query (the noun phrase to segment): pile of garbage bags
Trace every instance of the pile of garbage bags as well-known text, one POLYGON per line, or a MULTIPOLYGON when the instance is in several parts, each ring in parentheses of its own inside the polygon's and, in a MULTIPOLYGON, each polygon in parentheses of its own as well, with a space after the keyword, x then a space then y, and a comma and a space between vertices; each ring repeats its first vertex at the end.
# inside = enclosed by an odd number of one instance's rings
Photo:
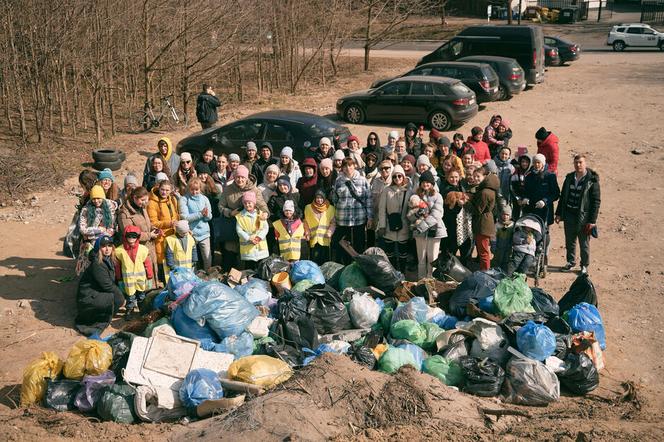
POLYGON ((211 280, 186 269, 173 269, 167 287, 149 296, 147 321, 142 336, 122 331, 103 339, 83 339, 76 343, 65 360, 48 351, 25 368, 21 393, 21 405, 41 404, 60 411, 73 410, 97 414, 101 419, 124 423, 178 419, 186 415, 202 417, 201 407, 214 403, 221 407, 228 399, 237 405, 240 392, 258 394, 283 382, 324 353, 344 354, 364 367, 392 374, 407 364, 459 390, 482 397, 500 396, 506 402, 527 405, 544 405, 559 399, 561 388, 574 395, 583 395, 597 388, 607 342, 594 288, 587 275, 580 275, 560 302, 539 288, 530 288, 521 273, 508 277, 499 270, 471 272, 455 270, 454 289, 436 292, 431 281, 407 282, 379 249, 358 256, 348 267, 331 261, 321 266, 306 260, 290 263, 272 255, 259 263, 256 270, 236 271, 211 280), (407 294, 425 293, 425 297, 407 294))

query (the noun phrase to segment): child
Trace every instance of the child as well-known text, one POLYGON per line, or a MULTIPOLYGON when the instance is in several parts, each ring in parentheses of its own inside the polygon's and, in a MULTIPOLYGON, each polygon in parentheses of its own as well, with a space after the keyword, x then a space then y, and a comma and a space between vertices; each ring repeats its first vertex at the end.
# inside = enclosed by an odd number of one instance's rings
POLYGON ((269 230, 267 221, 262 220, 259 212, 256 207, 256 193, 253 191, 245 191, 242 197, 243 210, 235 216, 237 221, 236 230, 239 238, 240 252, 240 258, 243 263, 245 269, 255 269, 257 262, 269 256, 268 245, 266 239, 269 230))
POLYGON ((424 219, 429 215, 429 208, 426 202, 421 200, 417 194, 413 194, 409 199, 409 210, 407 213, 407 219, 417 218, 410 226, 410 230, 415 230, 417 225, 424 219))
POLYGON ((317 264, 321 265, 331 259, 330 250, 331 237, 335 229, 335 209, 326 198, 325 190, 320 189, 316 191, 313 202, 305 207, 304 214, 305 222, 304 224, 305 234, 309 237, 310 255, 311 260, 317 264))
POLYGON ((502 146, 507 147, 509 146, 509 141, 512 137, 512 131, 509 126, 510 124, 508 120, 504 118, 502 118, 494 136, 498 141, 502 141, 502 146))
POLYGON ((180 220, 175 223, 175 233, 165 238, 165 249, 164 272, 167 283, 168 281, 170 270, 179 267, 187 268, 191 269, 198 260, 197 250, 195 246, 195 240, 190 232, 189 222, 185 220, 180 220))
POLYGON ((275 231, 275 236, 278 243, 281 257, 289 261, 296 261, 300 259, 301 251, 301 243, 302 239, 307 239, 305 233, 304 225, 295 212, 295 203, 291 200, 286 200, 283 206, 282 212, 283 214, 281 219, 272 223, 275 231))
POLYGON ((191 232, 196 242, 203 266, 203 270, 208 271, 211 266, 212 257, 211 246, 209 221, 212 221, 212 208, 209 199, 202 192, 203 184, 199 177, 195 177, 188 182, 186 194, 180 197, 179 204, 179 208, 180 218, 188 221, 190 226, 191 232))
POLYGON ((500 220, 496 225, 496 237, 493 248, 494 260, 493 266, 498 267, 506 271, 509 261, 510 255, 512 248, 512 242, 514 230, 514 223, 511 219, 511 208, 508 206, 503 206, 501 213, 500 220))
POLYGON ((126 227, 123 233, 123 244, 116 249, 116 277, 120 283, 119 285, 126 298, 126 315, 130 315, 137 305, 137 302, 141 302, 145 297, 145 291, 151 289, 151 281, 154 277, 148 248, 138 242, 141 234, 140 227, 131 225, 126 227))
POLYGON ((515 231, 513 235, 513 248, 512 257, 509 262, 508 271, 508 275, 510 276, 515 272, 526 274, 534 262, 536 249, 536 242, 532 230, 528 227, 524 227, 515 231))

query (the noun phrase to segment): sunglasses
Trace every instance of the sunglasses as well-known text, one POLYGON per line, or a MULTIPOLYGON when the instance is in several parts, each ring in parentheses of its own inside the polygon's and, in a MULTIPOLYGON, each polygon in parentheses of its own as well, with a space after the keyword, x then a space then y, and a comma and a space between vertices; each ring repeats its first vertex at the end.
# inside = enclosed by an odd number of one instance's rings
POLYGON ((135 233, 131 232, 133 233, 129 233, 125 236, 128 238, 139 238, 140 235, 136 233, 135 233))
POLYGON ((396 179, 399 178, 404 178, 404 176, 400 174, 396 174, 392 176, 396 179))
POLYGON ((187 164, 191 163, 191 161, 183 160, 182 159, 181 164, 187 164))
POLYGON ((378 138, 375 137, 370 137, 367 139, 374 141, 378 138))

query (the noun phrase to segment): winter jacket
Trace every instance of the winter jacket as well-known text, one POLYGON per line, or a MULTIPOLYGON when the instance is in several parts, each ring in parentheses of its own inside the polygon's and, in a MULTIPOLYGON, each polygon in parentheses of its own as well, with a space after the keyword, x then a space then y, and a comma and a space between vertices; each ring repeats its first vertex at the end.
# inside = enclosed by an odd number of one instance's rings
MULTIPOLYGON (((444 208, 444 202, 442 197, 438 191, 434 190, 434 195, 424 195, 420 197, 422 201, 426 202, 429 208, 429 215, 418 224, 413 232, 413 237, 432 237, 428 233, 430 229, 436 229, 433 238, 437 238, 439 239, 447 237, 447 231, 443 222, 444 208)), ((418 217, 412 215, 411 217, 407 217, 410 222, 414 223, 418 217)))
POLYGON ((409 222, 406 216, 409 198, 412 194, 407 185, 398 187, 395 183, 383 188, 378 197, 379 202, 377 213, 377 230, 384 230, 383 237, 391 241, 403 242, 409 239, 410 233, 408 226, 409 222), (402 229, 398 231, 393 231, 389 229, 388 215, 392 213, 401 213, 402 225, 402 229))
POLYGON ((494 255, 494 260, 495 266, 501 267, 506 265, 511 253, 514 230, 515 223, 511 221, 507 224, 500 222, 496 223, 496 239, 495 246, 493 251, 494 255))
MULTIPOLYGON (((434 177, 436 190, 440 190, 442 186, 442 182, 440 178, 436 169, 432 167, 428 168, 432 173, 434 177)), ((421 174, 417 172, 411 177, 411 189, 416 190, 419 186, 419 182, 421 174)))
POLYGON ((524 229, 518 229, 514 231, 512 242, 513 242, 513 250, 516 252, 524 253, 528 255, 534 256, 536 251, 536 242, 534 238, 531 234, 526 233, 524 229))
POLYGON ((115 233, 115 219, 118 206, 116 201, 105 199, 101 208, 97 208, 89 201, 81 210, 79 218, 79 227, 83 240, 89 242, 94 242, 97 238, 103 234, 108 235, 112 237, 115 233), (110 212, 110 219, 104 222, 104 207, 106 206, 110 212), (94 216, 92 224, 88 219, 88 211, 94 210, 94 216))
MULTIPOLYGON (((577 219, 577 225, 580 226, 587 224, 595 224, 598 218, 601 201, 599 175, 591 169, 587 169, 587 175, 582 185, 581 197, 577 219)), ((565 178, 563 185, 560 199, 555 214, 560 217, 563 221, 566 219, 566 212, 570 186, 574 182, 575 176, 575 172, 570 172, 565 178)))
POLYGON ((527 206, 523 206, 526 213, 532 213, 537 215, 546 220, 548 225, 552 225, 554 216, 553 203, 559 199, 560 195, 560 190, 556 178, 554 174, 545 170, 539 173, 533 171, 525 178, 525 197, 528 201, 527 206), (541 200, 545 202, 545 207, 541 209, 536 208, 536 203, 541 200))
POLYGON ((151 260, 156 274, 157 264, 155 247, 154 242, 150 237, 152 226, 147 210, 142 208, 136 208, 131 201, 130 201, 119 210, 118 221, 119 231, 124 233, 127 226, 135 226, 139 228, 141 232, 139 240, 140 243, 148 248, 151 260))
POLYGON ((99 262, 96 254, 92 253, 90 257, 91 262, 82 275, 77 289, 77 313, 75 321, 75 328, 85 336, 100 334, 108 327, 114 314, 114 298, 122 298, 122 292, 116 284, 115 266, 109 257, 99 262))
POLYGON ((513 174, 510 179, 510 193, 512 197, 513 203, 515 204, 522 199, 525 198, 525 180, 528 174, 530 174, 531 170, 530 168, 524 172, 521 168, 517 168, 513 174))
POLYGON ((214 123, 218 120, 217 107, 221 106, 221 101, 217 97, 204 92, 198 95, 197 100, 196 114, 198 123, 205 123, 209 124, 214 123))
MULTIPOLYGON (((264 180, 264 175, 266 168, 273 164, 279 165, 279 159, 272 156, 267 160, 266 160, 259 156, 259 158, 254 162, 253 166, 250 170, 250 172, 256 179, 256 183, 262 183, 264 180)), ((262 147, 268 147, 272 153, 273 152, 271 144, 268 141, 262 144, 259 150, 259 154, 262 147)))
POLYGON ((191 167, 186 175, 183 169, 182 171, 179 167, 171 177, 171 181, 174 187, 174 191, 180 196, 185 195, 188 191, 188 182, 193 178, 197 177, 197 174, 192 164, 191 167))
POLYGON ((283 213, 282 212, 285 201, 290 200, 294 202, 296 218, 301 218, 303 213, 301 209, 299 193, 290 192, 285 194, 281 193, 277 190, 272 196, 268 202, 267 205, 270 215, 269 220, 272 222, 279 220, 283 213))
POLYGON ((201 194, 195 195, 187 194, 179 199, 180 218, 188 221, 192 235, 197 243, 210 237, 210 228, 208 223, 212 218, 212 208, 209 200, 205 195, 201 194), (205 217, 201 212, 204 208, 207 209, 207 214, 205 217))
MULTIPOLYGON (((443 221, 448 231, 456 231, 457 217, 459 213, 463 208, 463 206, 457 204, 451 208, 447 205, 444 206, 444 212, 443 221)), ((465 192, 464 188, 461 184, 454 186, 446 182, 444 182, 441 187, 442 187, 440 193, 444 202, 449 192, 465 192)))
POLYGON ((373 210, 373 219, 378 221, 379 214, 379 210, 380 196, 384 189, 391 185, 391 174, 386 181, 380 176, 376 177, 370 185, 371 192, 372 196, 373 210))
POLYGON ((284 175, 288 177, 291 183, 291 188, 296 189, 297 184, 298 180, 302 177, 301 169, 300 169, 299 164, 295 159, 291 159, 292 167, 290 172, 288 174, 285 170, 281 165, 279 165, 280 169, 280 175, 284 175))
POLYGON ((180 163, 180 156, 173 151, 172 144, 170 138, 166 137, 161 137, 158 141, 163 141, 167 143, 168 148, 166 156, 162 156, 160 152, 158 152, 150 156, 146 161, 143 174, 143 186, 147 188, 145 184, 150 182, 150 166, 154 157, 158 156, 162 158, 167 166, 170 172, 176 171, 179 167, 180 163))
POLYGON ((499 179, 500 183, 499 191, 497 195, 508 203, 511 203, 511 187, 510 189, 512 175, 514 172, 514 166, 511 165, 509 158, 507 161, 503 161, 496 155, 489 163, 495 166, 498 171, 497 175, 499 179))
POLYGON ((319 175, 317 182, 317 190, 322 190, 325 194, 327 200, 334 204, 333 200, 334 188, 337 176, 336 171, 333 170, 330 176, 326 178, 319 175))
POLYGON ((546 164, 547 170, 557 176, 557 170, 559 158, 559 140, 557 136, 549 131, 549 135, 543 140, 538 140, 537 143, 538 149, 537 153, 540 153, 544 155, 546 159, 546 164))
POLYGON ((136 241, 132 247, 126 239, 126 235, 130 232, 140 234, 140 229, 136 226, 129 226, 122 236, 122 245, 116 249, 115 275, 121 288, 127 296, 133 296, 138 291, 144 292, 151 288, 150 281, 154 278, 153 267, 148 248, 136 241))
POLYGON ((245 192, 250 191, 254 192, 256 195, 256 206, 259 211, 268 213, 268 208, 262 196, 262 192, 249 180, 243 189, 240 189, 235 182, 227 185, 220 197, 219 202, 219 209, 223 216, 230 217, 233 210, 243 210, 242 197, 245 192))
POLYGON ((364 177, 356 170, 351 178, 342 173, 336 179, 332 200, 335 206, 336 212, 336 224, 339 226, 357 226, 362 225, 373 219, 373 202, 370 188, 368 183, 364 177), (354 192, 358 199, 353 196, 349 186, 352 186, 354 192))
POLYGON ((162 233, 155 241, 155 249, 157 257, 157 263, 160 264, 164 261, 164 245, 165 237, 169 236, 175 233, 172 222, 180 219, 178 202, 177 197, 171 195, 166 199, 162 199, 159 195, 159 189, 155 188, 150 193, 147 211, 152 226, 162 231, 162 233))
POLYGON ((318 166, 313 158, 306 158, 303 162, 303 167, 306 166, 313 168, 314 172, 313 176, 309 178, 302 176, 297 182, 296 187, 300 195, 299 204, 301 209, 302 209, 313 201, 315 195, 318 177, 318 166))
POLYGON ((262 193, 263 199, 264 201, 269 202, 269 201, 272 196, 272 195, 276 194, 276 183, 268 184, 263 183, 258 186, 259 191, 262 193))
POLYGON ((495 226, 493 214, 496 202, 496 194, 499 188, 499 178, 494 174, 488 174, 484 180, 477 186, 476 191, 470 201, 470 207, 473 218, 472 226, 474 235, 481 235, 491 237, 495 237, 495 226))
POLYGON ((474 160, 484 164, 491 160, 490 150, 487 144, 483 141, 474 141, 472 137, 468 136, 466 143, 468 147, 472 147, 475 152, 474 160))

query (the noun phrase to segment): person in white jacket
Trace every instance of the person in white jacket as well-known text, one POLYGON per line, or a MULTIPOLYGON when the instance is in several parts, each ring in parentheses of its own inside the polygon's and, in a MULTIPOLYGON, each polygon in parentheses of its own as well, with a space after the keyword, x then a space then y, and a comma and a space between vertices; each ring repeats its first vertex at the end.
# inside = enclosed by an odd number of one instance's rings
POLYGON ((290 146, 285 146, 281 151, 279 164, 280 174, 288 176, 291 183, 291 186, 295 191, 298 180, 302 177, 302 174, 297 161, 293 159, 293 150, 290 146))

